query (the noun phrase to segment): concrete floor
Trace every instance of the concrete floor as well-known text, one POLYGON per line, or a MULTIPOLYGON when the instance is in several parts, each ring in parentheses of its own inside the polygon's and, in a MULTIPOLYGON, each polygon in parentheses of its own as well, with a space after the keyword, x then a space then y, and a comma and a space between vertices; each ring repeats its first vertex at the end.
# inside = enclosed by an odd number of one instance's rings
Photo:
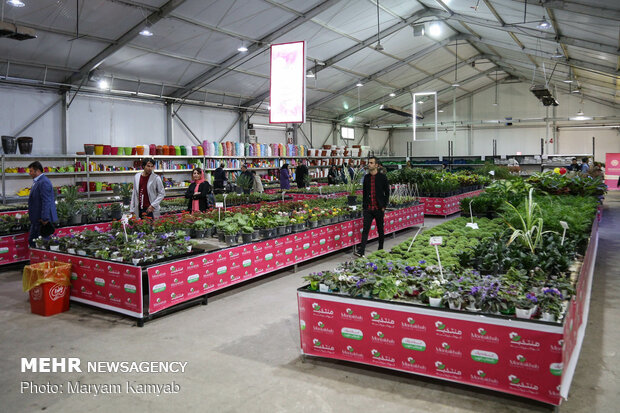
MULTIPOLYGON (((131 319, 74 304, 69 312, 47 318, 31 315, 26 294, 21 291, 21 269, 0 273, 0 412, 108 412, 112 411, 163 412, 192 411, 227 412, 365 412, 372 411, 409 412, 517 412, 550 411, 548 406, 504 394, 337 361, 310 359, 304 363, 300 360, 296 289, 304 284, 302 276, 322 268, 332 268, 351 256, 349 251, 300 265, 298 272, 282 271, 274 275, 221 293, 211 298, 207 306, 197 306, 148 322, 144 328, 137 328, 131 319), (20 373, 20 357, 80 357, 83 363, 100 360, 155 361, 188 361, 185 374, 20 373), (21 381, 63 384, 68 380, 91 384, 104 383, 176 383, 181 387, 178 394, 157 396, 132 394, 102 395, 72 395, 64 394, 20 394, 21 381)), ((617 379, 620 369, 617 344, 620 340, 620 274, 614 254, 620 249, 620 194, 610 194, 607 199, 600 229, 600 245, 597 260, 587 334, 569 398, 559 409, 563 412, 615 412, 620 404, 620 394, 617 379)), ((387 248, 413 235, 413 229, 388 238, 387 248)), ((427 225, 444 221, 437 219, 429 219, 427 225)), ((371 242, 368 251, 374 251, 377 242, 371 242)))

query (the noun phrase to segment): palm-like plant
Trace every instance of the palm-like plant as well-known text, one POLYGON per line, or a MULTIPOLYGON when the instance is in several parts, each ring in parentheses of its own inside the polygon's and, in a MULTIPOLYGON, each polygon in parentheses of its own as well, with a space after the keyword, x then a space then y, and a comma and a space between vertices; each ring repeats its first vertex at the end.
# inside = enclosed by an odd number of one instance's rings
POLYGON ((355 168, 352 178, 347 170, 345 173, 345 190, 351 195, 356 195, 356 191, 360 188, 361 184, 360 183, 361 179, 364 174, 364 170, 360 168, 355 168))
POLYGON ((529 248, 532 253, 539 247, 542 241, 542 235, 546 233, 551 233, 554 231, 543 231, 543 222, 541 207, 533 200, 533 193, 534 189, 530 188, 528 197, 525 200, 525 213, 524 215, 513 205, 507 202, 507 205, 514 210, 520 222, 522 228, 517 228, 505 219, 504 220, 513 232, 507 244, 508 246, 517 239, 521 239, 522 243, 529 248))

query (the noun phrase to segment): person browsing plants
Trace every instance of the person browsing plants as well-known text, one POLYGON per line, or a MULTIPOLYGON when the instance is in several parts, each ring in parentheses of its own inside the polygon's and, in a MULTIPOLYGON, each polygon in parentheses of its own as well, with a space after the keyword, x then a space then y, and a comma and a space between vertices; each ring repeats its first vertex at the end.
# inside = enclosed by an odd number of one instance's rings
POLYGON ((212 191, 211 185, 205 179, 203 170, 200 168, 194 168, 192 172, 192 181, 185 194, 185 198, 189 199, 187 211, 192 212, 206 211, 209 206, 209 195, 212 191))
POLYGON ((369 232, 373 219, 376 223, 379 239, 379 244, 378 249, 382 251, 384 242, 384 215, 385 209, 389 202, 390 189, 386 175, 378 171, 379 164, 376 157, 370 157, 368 161, 368 174, 365 175, 363 181, 363 228, 361 244, 354 254, 359 257, 364 256, 366 244, 368 239, 369 232))
POLYGON ((50 180, 43 173, 43 167, 39 161, 34 161, 28 166, 29 170, 29 174, 33 179, 33 184, 29 195, 28 204, 28 212, 31 225, 29 235, 29 243, 31 247, 35 246, 34 240, 41 235, 48 239, 54 229, 52 223, 57 222, 58 220, 55 202, 54 190, 50 180))
POLYGON ((165 192, 162 180, 159 176, 153 173, 155 166, 155 161, 151 158, 147 158, 142 161, 143 171, 135 175, 130 209, 136 216, 141 218, 145 216, 152 218, 158 218, 160 215, 160 204, 165 196, 165 192))

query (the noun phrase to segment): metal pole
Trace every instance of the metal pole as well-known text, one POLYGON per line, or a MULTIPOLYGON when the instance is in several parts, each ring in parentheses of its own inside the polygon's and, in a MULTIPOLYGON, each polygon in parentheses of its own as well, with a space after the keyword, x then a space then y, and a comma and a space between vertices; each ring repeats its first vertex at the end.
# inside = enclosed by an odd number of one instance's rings
POLYGON ((61 152, 64 154, 68 154, 68 135, 67 133, 68 129, 68 118, 67 95, 67 91, 62 91, 61 104, 61 152))
POLYGON ((165 113, 166 119, 165 118, 166 125, 166 145, 172 145, 173 143, 173 102, 169 100, 165 101, 166 109, 166 115, 165 113))
POLYGON ((194 138, 199 145, 201 144, 200 140, 199 139, 195 134, 183 120, 177 113, 176 117, 181 123, 190 133, 194 138))
POLYGON ((12 134, 12 136, 18 136, 20 135, 28 128, 47 113, 48 112, 57 104, 63 100, 62 96, 48 106, 31 120, 24 126, 12 134))

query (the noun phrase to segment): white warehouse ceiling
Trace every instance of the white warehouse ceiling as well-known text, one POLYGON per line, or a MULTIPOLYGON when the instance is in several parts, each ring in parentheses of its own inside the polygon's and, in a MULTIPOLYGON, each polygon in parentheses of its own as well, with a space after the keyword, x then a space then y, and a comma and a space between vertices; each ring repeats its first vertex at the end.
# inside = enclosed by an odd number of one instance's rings
POLYGON ((0 37, 0 82, 72 90, 97 90, 97 80, 106 79, 112 93, 266 111, 269 103, 269 44, 305 40, 307 44, 307 79, 308 116, 339 121, 353 116, 356 122, 376 125, 403 122, 406 118, 380 110, 380 104, 409 108, 412 92, 438 90, 440 105, 494 87, 497 82, 548 83, 554 94, 580 93, 584 99, 618 108, 620 3, 613 0, 562 1, 464 0, 175 0, 22 0, 23 8, 11 5, 21 0, 2 0, 2 22, 35 30, 36 38, 23 41, 0 37), (139 34, 147 27, 153 36, 139 34), (239 53, 241 45, 249 50, 239 53))

